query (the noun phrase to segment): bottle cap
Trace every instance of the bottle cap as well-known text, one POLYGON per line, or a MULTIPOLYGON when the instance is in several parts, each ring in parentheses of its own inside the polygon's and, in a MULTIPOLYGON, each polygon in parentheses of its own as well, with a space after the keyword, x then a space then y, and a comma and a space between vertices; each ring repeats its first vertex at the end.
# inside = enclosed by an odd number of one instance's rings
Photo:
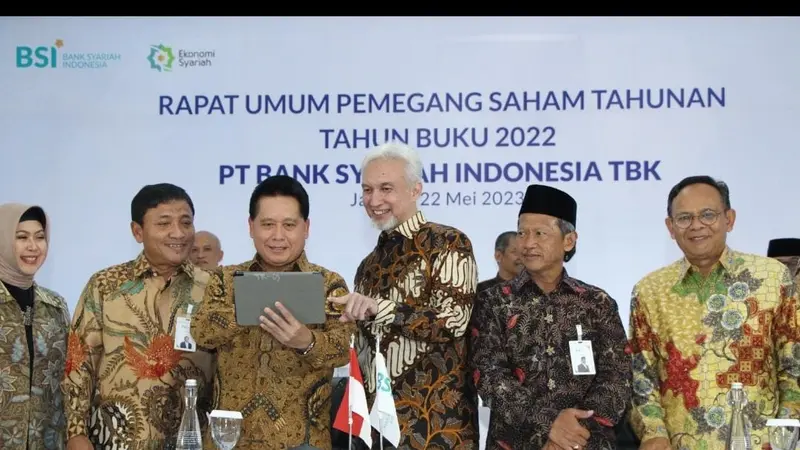
POLYGON ((735 382, 731 383, 731 388, 734 389, 742 389, 743 387, 742 383, 740 382, 735 382))
POLYGON ((187 379, 185 383, 185 386, 188 387, 196 387, 197 385, 197 380, 193 379, 187 379))

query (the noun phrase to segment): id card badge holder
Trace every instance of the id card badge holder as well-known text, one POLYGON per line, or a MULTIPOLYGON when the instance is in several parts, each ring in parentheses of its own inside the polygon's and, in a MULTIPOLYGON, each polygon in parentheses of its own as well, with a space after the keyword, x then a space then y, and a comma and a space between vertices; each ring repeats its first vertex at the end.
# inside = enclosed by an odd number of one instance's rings
POLYGON ((175 326, 174 345, 174 349, 184 352, 196 352, 196 344, 191 335, 191 316, 193 309, 193 305, 188 305, 186 315, 176 318, 175 326))
POLYGON ((580 376, 595 375, 596 373, 593 355, 592 345, 590 340, 583 340, 582 325, 576 325, 577 339, 569 342, 570 353, 570 357, 573 375, 580 376))

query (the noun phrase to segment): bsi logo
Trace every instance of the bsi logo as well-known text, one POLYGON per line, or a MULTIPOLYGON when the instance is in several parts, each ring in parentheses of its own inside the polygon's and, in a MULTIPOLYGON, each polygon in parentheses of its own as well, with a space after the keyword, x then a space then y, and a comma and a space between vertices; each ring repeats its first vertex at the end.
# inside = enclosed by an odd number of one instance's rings
POLYGON ((42 46, 37 47, 21 46, 16 46, 16 68, 42 68, 83 69, 100 69, 107 68, 110 63, 116 62, 121 60, 121 54, 112 52, 61 52, 64 42, 62 39, 57 39, 52 47, 42 46))
POLYGON ((16 46, 16 68, 28 68, 32 66, 39 68, 56 68, 58 64, 58 50, 64 45, 62 39, 57 39, 54 45, 49 47, 45 46, 39 46, 34 48, 27 46, 16 46))

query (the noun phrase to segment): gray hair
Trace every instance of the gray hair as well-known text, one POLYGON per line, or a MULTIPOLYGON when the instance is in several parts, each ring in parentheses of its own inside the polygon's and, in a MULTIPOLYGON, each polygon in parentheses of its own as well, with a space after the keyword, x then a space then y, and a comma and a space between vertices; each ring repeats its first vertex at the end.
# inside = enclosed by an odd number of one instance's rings
POLYGON ((421 160, 417 151, 408 145, 396 142, 389 142, 374 148, 369 151, 362 162, 361 169, 362 173, 369 163, 379 159, 388 160, 399 160, 405 162, 406 179, 410 187, 423 180, 423 170, 421 160))
POLYGON ((496 238, 495 245, 495 251, 500 251, 498 252, 504 253, 508 246, 512 237, 516 237, 518 233, 514 231, 507 231, 502 233, 496 238))
MULTIPOLYGON (((571 223, 562 219, 557 219, 557 224, 563 236, 576 231, 575 226, 571 223)), ((576 245, 573 249, 565 253, 564 257, 564 261, 567 262, 571 260, 574 256, 577 249, 576 245)))
POLYGON ((576 230, 575 226, 571 223, 562 219, 557 219, 557 224, 563 236, 576 231, 576 230))

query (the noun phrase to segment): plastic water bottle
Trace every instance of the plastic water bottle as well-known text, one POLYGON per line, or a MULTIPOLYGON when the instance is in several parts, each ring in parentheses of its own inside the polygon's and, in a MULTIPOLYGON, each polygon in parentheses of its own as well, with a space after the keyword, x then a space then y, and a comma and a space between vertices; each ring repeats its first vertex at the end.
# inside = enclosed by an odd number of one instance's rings
POLYGON ((728 403, 732 408, 729 432, 725 450, 751 450, 750 435, 749 427, 743 410, 748 401, 745 391, 743 389, 742 383, 733 382, 726 398, 728 403))
POLYGON ((198 392, 198 387, 197 380, 193 379, 188 379, 185 383, 185 408, 178 433, 176 444, 176 450, 202 450, 202 438, 199 419, 196 407, 198 392))

